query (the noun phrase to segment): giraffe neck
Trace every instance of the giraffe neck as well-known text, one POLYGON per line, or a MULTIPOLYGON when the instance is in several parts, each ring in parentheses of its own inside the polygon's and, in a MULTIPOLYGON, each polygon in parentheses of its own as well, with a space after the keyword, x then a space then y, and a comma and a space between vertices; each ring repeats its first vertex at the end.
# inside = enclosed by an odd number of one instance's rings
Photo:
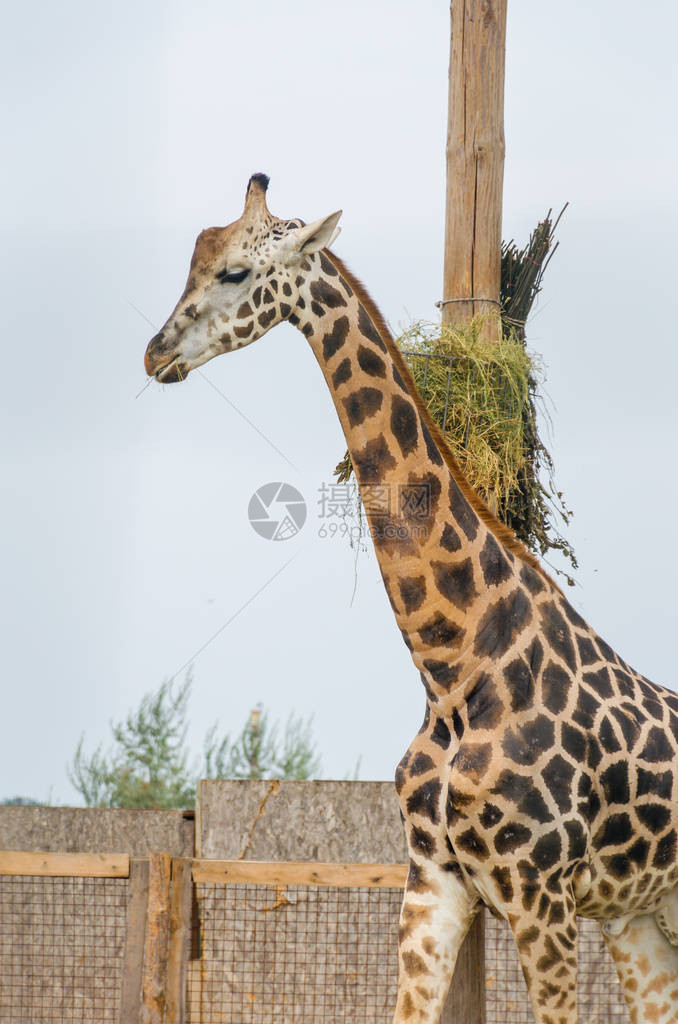
POLYGON ((400 628, 436 713, 448 715, 475 681, 486 657, 496 658, 508 644, 507 634, 523 628, 531 619, 531 594, 546 587, 539 566, 508 530, 496 521, 467 485, 419 395, 407 366, 376 308, 362 286, 333 254, 324 252, 305 261, 297 281, 300 296, 291 319, 307 337, 328 384, 347 441, 386 589, 400 628))

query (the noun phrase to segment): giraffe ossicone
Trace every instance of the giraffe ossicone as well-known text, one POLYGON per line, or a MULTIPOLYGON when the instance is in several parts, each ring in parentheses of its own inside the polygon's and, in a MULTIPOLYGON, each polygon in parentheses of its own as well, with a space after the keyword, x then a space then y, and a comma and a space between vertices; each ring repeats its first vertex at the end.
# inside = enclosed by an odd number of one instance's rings
POLYGON ((368 292, 329 248, 338 233, 339 211, 310 224, 273 217, 266 206, 267 177, 258 173, 250 179, 243 216, 228 227, 207 229, 198 236, 185 291, 163 329, 148 343, 145 370, 162 382, 179 381, 212 357, 249 344, 284 319, 305 334, 327 382, 351 452, 387 594, 426 691, 425 721, 396 770, 396 785, 407 832, 410 866, 401 914, 396 1024, 436 1024, 461 944, 480 904, 510 923, 537 1024, 576 1024, 577 914, 597 919, 602 925, 634 1023, 678 1024, 678 696, 634 672, 580 617, 530 553, 488 511, 470 489, 421 400, 400 352, 368 292))

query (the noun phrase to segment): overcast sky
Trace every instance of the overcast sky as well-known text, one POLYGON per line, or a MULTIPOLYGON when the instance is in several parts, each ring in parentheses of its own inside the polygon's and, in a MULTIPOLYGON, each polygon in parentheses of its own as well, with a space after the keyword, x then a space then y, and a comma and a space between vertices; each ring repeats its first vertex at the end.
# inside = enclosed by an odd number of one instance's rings
MULTIPOLYGON (((364 280, 394 329, 416 318, 434 319, 441 294, 449 5, 431 2, 231 2, 37 0, 2 4, 2 280, 3 337, 2 608, 3 695, 0 794, 78 802, 64 769, 84 731, 88 750, 109 737, 109 725, 189 661, 194 662, 191 739, 196 749, 212 721, 237 729, 259 700, 276 716, 313 714, 326 777, 343 777, 361 756, 361 778, 388 779, 423 717, 423 691, 388 606, 373 553, 360 559, 353 605, 353 554, 344 539, 318 537, 317 495, 345 448, 329 393, 303 336, 285 324, 234 357, 216 359, 179 386, 144 385, 143 349, 179 299, 198 230, 237 219, 251 172, 270 174, 269 206, 277 216, 313 219, 343 207, 343 232, 335 249, 364 280), (310 509, 299 536, 276 544, 254 534, 246 515, 255 488, 278 479, 298 487, 310 509)), ((575 516, 568 533, 581 563, 571 601, 632 665, 662 684, 677 686, 676 657, 676 327, 676 6, 665 2, 508 0, 504 236, 522 242, 546 211, 570 203, 527 342, 546 365, 557 479, 575 516)))

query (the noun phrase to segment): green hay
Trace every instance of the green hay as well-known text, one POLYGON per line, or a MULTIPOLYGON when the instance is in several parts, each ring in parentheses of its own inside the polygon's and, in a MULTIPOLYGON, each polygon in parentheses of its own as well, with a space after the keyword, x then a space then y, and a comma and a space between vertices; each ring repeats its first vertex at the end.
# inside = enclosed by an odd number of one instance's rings
POLYGON ((521 341, 513 335, 490 341, 481 336, 481 322, 477 319, 466 325, 455 327, 416 323, 397 340, 405 355, 416 384, 467 480, 488 505, 504 520, 504 512, 519 485, 520 475, 526 465, 523 432, 524 411, 528 403, 532 364, 521 341))
POLYGON ((469 483, 504 524, 508 525, 528 548, 543 555, 550 550, 560 550, 576 569, 576 556, 556 526, 558 518, 566 525, 571 515, 553 482, 553 465, 550 454, 538 435, 536 406, 542 369, 537 357, 527 352, 520 331, 503 329, 494 339, 481 336, 482 321, 477 319, 461 326, 416 324, 398 339, 422 396, 469 483))

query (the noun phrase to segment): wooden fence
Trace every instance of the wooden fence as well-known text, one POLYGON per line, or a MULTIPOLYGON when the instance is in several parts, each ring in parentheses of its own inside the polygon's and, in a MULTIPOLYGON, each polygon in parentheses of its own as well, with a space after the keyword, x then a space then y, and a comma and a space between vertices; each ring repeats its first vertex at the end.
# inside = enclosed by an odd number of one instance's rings
MULTIPOLYGON (((0 852, 0 1022, 34 1024, 267 1024, 273 1018, 284 1024, 390 1022, 395 1002, 398 912, 406 873, 404 865, 190 859, 159 852, 142 859, 120 854, 63 854, 0 852)), ((530 1024, 532 1016, 510 937, 503 922, 487 920, 486 974, 474 980, 485 995, 473 1021, 449 998, 443 1014, 443 1024, 530 1024)), ((580 1015, 584 1024, 628 1024, 612 968, 594 924, 582 921, 580 1015)))

